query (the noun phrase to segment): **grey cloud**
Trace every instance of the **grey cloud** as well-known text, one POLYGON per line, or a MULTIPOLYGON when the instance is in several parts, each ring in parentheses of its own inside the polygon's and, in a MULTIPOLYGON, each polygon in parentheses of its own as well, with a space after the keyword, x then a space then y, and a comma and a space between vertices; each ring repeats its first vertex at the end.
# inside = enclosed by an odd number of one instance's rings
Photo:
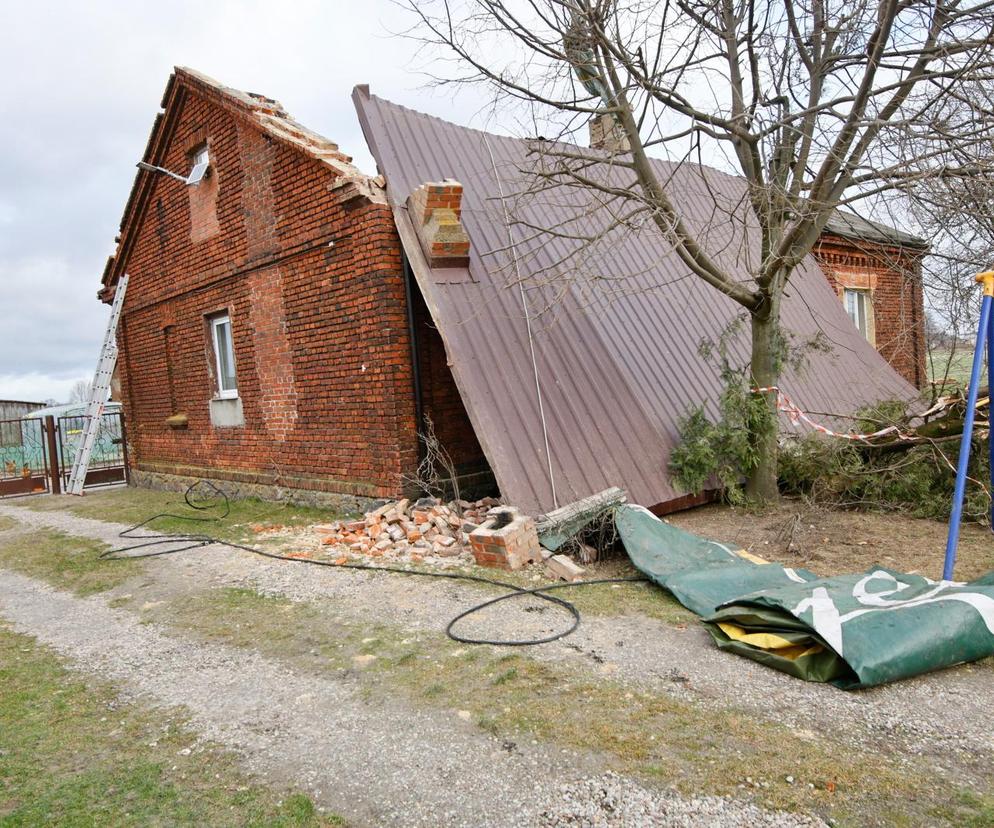
POLYGON ((28 394, 63 397, 74 380, 93 371, 108 311, 94 299, 106 258, 112 251, 118 224, 167 79, 173 65, 189 65, 233 86, 277 97, 302 122, 339 143, 367 172, 373 169, 349 97, 354 84, 368 82, 377 93, 468 123, 480 107, 480 100, 439 100, 420 88, 421 80, 408 68, 414 48, 407 42, 388 38, 387 31, 405 28, 390 0, 362 2, 181 2, 164 4, 134 2, 18 4, 5 9, 6 43, 0 54, 0 70, 5 81, 0 91, 0 287, 3 299, 0 321, 0 398, 28 394))

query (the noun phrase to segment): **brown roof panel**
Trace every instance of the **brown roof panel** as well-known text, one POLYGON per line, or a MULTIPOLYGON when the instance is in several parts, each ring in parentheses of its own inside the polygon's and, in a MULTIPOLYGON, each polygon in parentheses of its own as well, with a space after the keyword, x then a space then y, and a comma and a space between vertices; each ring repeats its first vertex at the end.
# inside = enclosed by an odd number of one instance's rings
MULTIPOLYGON (((353 95, 367 141, 383 174, 404 246, 427 304, 444 341, 456 383, 504 496, 534 514, 615 485, 625 488, 634 502, 652 506, 681 498, 666 469, 677 435, 677 422, 693 406, 705 404, 713 411, 721 386, 718 368, 697 353, 702 338, 717 339, 742 310, 691 274, 656 231, 612 231, 599 246, 577 257, 575 241, 533 235, 521 224, 514 225, 517 276, 498 192, 505 189, 514 221, 545 227, 568 224, 572 232, 599 228, 598 218, 590 218, 590 194, 572 189, 519 197, 537 161, 528 142, 469 129, 392 104, 359 87, 353 95), (409 194, 422 183, 453 178, 463 184, 462 220, 471 240, 469 272, 458 279, 427 266, 404 207, 409 194)), ((783 323, 800 342, 819 332, 832 344, 832 353, 812 352, 806 370, 784 374, 783 387, 803 408, 846 414, 871 401, 915 394, 854 328, 817 264, 810 257, 796 272, 783 307, 783 323)), ((744 192, 741 180, 707 168, 656 162, 691 221, 725 265, 748 279, 744 262, 755 255, 755 234, 741 230, 744 192)), ((744 364, 750 340, 746 326, 730 338, 730 357, 744 364)), ((603 163, 598 173, 615 186, 630 186, 630 173, 603 163)))

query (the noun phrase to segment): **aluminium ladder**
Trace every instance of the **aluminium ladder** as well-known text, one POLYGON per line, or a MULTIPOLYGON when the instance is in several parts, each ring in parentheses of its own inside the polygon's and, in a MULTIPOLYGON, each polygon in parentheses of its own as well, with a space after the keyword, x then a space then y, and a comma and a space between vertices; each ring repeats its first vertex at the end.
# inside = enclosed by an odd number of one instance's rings
POLYGON ((128 274, 123 274, 117 285, 103 345, 90 391, 84 418, 83 433, 75 455, 72 468, 66 488, 66 494, 82 495, 93 449, 99 429, 118 355, 116 340, 116 332, 128 282, 128 274))

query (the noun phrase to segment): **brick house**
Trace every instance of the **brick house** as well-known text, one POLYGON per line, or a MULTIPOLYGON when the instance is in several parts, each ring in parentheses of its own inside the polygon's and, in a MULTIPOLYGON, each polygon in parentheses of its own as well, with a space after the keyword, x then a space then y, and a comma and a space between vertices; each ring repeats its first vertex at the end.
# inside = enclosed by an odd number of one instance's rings
MULTIPOLYGON (((139 171, 122 219, 117 249, 105 268, 100 299, 110 302, 118 278, 127 271, 130 281, 118 332, 120 393, 128 426, 132 480, 141 485, 179 487, 202 477, 227 482, 240 493, 271 497, 292 492, 297 499, 355 507, 370 498, 394 496, 408 486, 419 459, 418 423, 429 416, 467 491, 483 492, 495 486, 490 463, 453 375, 451 360, 405 254, 382 177, 364 175, 333 143, 298 124, 272 99, 231 89, 189 69, 177 68, 169 80, 142 161, 175 175, 139 171), (196 186, 182 181, 199 167, 207 173, 196 186)), ((824 238, 818 252, 829 279, 840 290, 866 290, 875 309, 869 329, 903 375, 919 385, 917 355, 909 363, 902 344, 919 336, 922 297, 884 266, 839 231, 824 238), (890 323, 891 292, 914 306, 890 323)), ((468 268, 468 241, 459 221, 462 193, 458 183, 446 181, 414 191, 404 210, 416 211, 434 240, 423 248, 430 266, 468 268)))
POLYGON ((139 173, 123 217, 116 254, 106 263, 101 298, 108 302, 119 274, 129 272, 130 282, 119 329, 121 397, 126 411, 134 479, 145 484, 179 483, 203 477, 235 482, 243 493, 269 494, 276 488, 323 493, 346 500, 394 495, 418 461, 410 331, 418 331, 422 404, 463 473, 486 472, 486 463, 461 404, 438 339, 422 303, 408 301, 401 250, 380 179, 364 176, 334 144, 293 122, 276 101, 227 88, 189 69, 177 69, 168 82, 143 161, 185 175, 205 153, 211 168, 196 187, 146 170, 139 173))
POLYGON ((853 322, 896 371, 917 388, 922 389, 927 383, 924 309, 922 287, 922 258, 929 252, 927 242, 896 229, 864 219, 848 212, 838 212, 828 223, 814 250, 814 254, 853 322))

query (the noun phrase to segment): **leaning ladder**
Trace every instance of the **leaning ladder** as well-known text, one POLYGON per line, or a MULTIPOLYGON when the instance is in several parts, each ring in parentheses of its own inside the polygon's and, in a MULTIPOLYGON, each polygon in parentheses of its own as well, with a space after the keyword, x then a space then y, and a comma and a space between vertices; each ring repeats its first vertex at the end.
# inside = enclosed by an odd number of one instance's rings
POLYGON ((94 445, 100 428, 102 416, 108 396, 118 354, 116 339, 117 328, 128 282, 128 274, 123 274, 117 285, 103 345, 94 378, 90 388, 89 398, 84 416, 84 425, 82 437, 76 453, 66 489, 67 494, 81 495, 89 466, 94 445))

